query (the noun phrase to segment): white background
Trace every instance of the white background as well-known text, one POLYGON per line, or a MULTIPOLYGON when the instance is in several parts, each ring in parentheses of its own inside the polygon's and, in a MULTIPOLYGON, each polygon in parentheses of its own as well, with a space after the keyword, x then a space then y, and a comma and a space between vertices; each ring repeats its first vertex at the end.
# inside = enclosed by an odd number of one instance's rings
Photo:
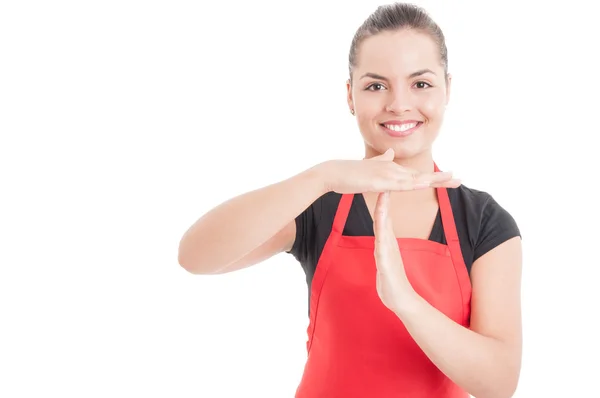
MULTIPOLYGON (((362 141, 346 105, 347 52, 354 31, 380 2, 263 2, 123 1, 2 1, 0 13, 0 397, 292 397, 304 367, 307 318, 307 293, 303 271, 291 256, 283 254, 247 270, 220 276, 192 276, 177 264, 178 241, 190 224, 212 207, 234 195, 275 182, 329 158, 362 158, 362 141)), ((599 315, 597 173, 591 159, 596 155, 599 60, 593 58, 598 34, 591 10, 571 2, 555 6, 533 2, 463 2, 422 1, 446 33, 454 90, 444 128, 434 150, 440 168, 454 171, 467 186, 487 191, 516 218, 524 238, 523 310, 525 343, 518 397, 569 396, 598 396, 599 315)))

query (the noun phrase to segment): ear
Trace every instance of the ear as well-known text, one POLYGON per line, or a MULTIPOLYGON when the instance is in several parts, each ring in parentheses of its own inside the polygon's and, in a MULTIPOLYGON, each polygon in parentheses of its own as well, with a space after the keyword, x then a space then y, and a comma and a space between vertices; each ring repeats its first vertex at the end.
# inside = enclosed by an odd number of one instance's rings
POLYGON ((350 81, 350 79, 348 79, 346 83, 347 93, 347 101, 349 108, 349 109, 351 112, 354 108, 354 106, 352 94, 352 85, 350 81))
POLYGON ((450 100, 451 88, 452 77, 451 74, 448 74, 446 82, 446 104, 447 106, 450 100))

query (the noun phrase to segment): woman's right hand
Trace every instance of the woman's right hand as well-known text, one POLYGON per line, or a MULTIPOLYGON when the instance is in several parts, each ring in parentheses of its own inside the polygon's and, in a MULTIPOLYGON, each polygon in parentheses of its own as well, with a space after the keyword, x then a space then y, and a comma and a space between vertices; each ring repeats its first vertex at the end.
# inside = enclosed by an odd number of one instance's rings
POLYGON ((354 193, 396 191, 404 191, 436 187, 455 188, 461 185, 460 181, 452 178, 452 172, 440 172, 424 173, 401 166, 394 162, 394 152, 391 148, 383 154, 372 158, 360 160, 334 160, 323 163, 323 170, 325 174, 326 191, 333 191, 341 194, 354 193))

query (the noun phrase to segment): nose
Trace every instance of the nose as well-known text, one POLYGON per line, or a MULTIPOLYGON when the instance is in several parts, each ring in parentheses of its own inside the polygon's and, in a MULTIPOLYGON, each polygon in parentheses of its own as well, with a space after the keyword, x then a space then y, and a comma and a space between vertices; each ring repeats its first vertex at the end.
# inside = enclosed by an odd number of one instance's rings
POLYGON ((389 98, 386 107, 386 111, 392 113, 400 115, 407 112, 412 109, 410 93, 402 91, 389 91, 389 98))

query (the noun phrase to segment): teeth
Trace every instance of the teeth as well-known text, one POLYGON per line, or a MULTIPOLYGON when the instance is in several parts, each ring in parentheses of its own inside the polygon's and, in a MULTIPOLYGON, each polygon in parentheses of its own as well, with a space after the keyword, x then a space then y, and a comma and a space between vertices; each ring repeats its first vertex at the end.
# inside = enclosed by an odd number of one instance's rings
POLYGON ((415 127, 418 124, 416 123, 405 123, 407 124, 395 125, 391 125, 385 124, 384 126, 389 129, 394 131, 401 132, 408 130, 415 127))

